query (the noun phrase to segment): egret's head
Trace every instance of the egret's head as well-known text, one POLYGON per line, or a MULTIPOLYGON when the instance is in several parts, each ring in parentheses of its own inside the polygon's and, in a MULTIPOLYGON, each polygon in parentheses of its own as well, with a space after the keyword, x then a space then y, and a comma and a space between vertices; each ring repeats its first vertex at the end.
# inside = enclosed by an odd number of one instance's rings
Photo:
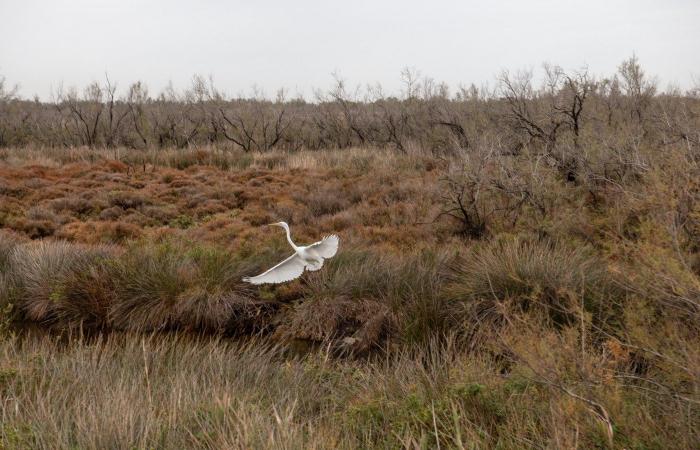
POLYGON ((284 229, 287 224, 284 222, 275 222, 277 223, 272 223, 267 226, 278 226, 284 229))

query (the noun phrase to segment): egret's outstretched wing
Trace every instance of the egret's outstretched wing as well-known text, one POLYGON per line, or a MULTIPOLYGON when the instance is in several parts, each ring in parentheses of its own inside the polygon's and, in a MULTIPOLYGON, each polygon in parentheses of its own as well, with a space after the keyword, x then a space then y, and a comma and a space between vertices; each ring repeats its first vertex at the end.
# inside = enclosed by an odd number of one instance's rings
POLYGON ((338 249, 339 243, 339 239, 337 235, 331 235, 325 237, 320 241, 310 245, 309 248, 314 250, 322 257, 327 259, 333 257, 336 253, 338 249))
POLYGON ((294 254, 272 268, 257 276, 251 277, 244 277, 243 281, 255 284, 276 283, 280 283, 292 280, 302 275, 305 265, 304 261, 296 253, 294 254))

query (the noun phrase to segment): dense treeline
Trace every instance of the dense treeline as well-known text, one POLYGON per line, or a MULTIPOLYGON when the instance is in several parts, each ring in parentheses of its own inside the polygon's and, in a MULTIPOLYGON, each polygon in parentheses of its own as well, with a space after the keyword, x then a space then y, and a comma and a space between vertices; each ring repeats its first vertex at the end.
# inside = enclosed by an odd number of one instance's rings
POLYGON ((695 146, 700 139, 694 126, 700 107, 699 90, 658 92, 656 81, 646 75, 635 57, 621 63, 617 74, 606 78, 596 78, 586 70, 566 71, 557 66, 545 65, 541 83, 535 83, 532 72, 502 73, 494 90, 469 86, 451 95, 447 86, 406 68, 402 74, 403 88, 400 98, 385 95, 380 86, 351 89, 337 76, 333 88, 326 92, 316 91, 314 102, 287 98, 283 90, 272 101, 257 92, 249 98, 229 98, 217 89, 211 79, 195 76, 190 87, 181 92, 170 86, 154 97, 142 82, 133 83, 120 95, 115 84, 108 79, 90 84, 81 93, 76 89, 58 89, 51 103, 23 100, 17 97, 16 91, 0 85, 0 147, 42 146, 51 147, 73 147, 183 148, 211 144, 250 151, 347 148, 357 146, 388 147, 404 152, 420 149, 442 154, 458 148, 467 149, 485 135, 495 138, 513 152, 532 142, 551 152, 560 165, 571 165, 553 150, 557 148, 578 148, 586 140, 605 141, 610 134, 631 137, 629 143, 606 142, 610 146, 627 145, 639 138, 663 145, 681 140, 695 146))

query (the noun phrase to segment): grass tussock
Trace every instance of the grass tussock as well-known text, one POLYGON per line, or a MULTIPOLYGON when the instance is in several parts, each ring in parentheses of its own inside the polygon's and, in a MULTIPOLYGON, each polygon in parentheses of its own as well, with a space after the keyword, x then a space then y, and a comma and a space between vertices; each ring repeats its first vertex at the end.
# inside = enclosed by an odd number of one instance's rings
POLYGON ((192 245, 187 246, 177 242, 165 242, 154 244, 146 244, 132 247, 118 260, 112 264, 110 271, 115 283, 115 295, 118 299, 110 309, 110 322, 121 329, 150 330, 181 326, 185 328, 215 330, 223 331, 231 317, 235 303, 246 296, 246 289, 241 280, 246 268, 225 252, 216 248, 192 245))
POLYGON ((400 258, 375 251, 349 249, 328 262, 324 270, 309 275, 302 291, 303 301, 294 306, 288 323, 283 324, 279 332, 297 338, 324 341, 333 338, 338 340, 340 345, 361 353, 371 348, 381 346, 387 336, 392 335, 403 341, 418 342, 445 329, 449 312, 445 307, 441 286, 451 257, 449 252, 422 251, 400 258))
POLYGON ((508 238, 483 245, 462 257, 454 267, 448 289, 451 300, 464 316, 465 324, 489 327, 504 321, 505 312, 510 310, 527 311, 549 319, 552 324, 561 326, 574 320, 577 313, 592 313, 601 321, 606 312, 605 300, 613 287, 611 278, 603 263, 590 249, 583 246, 574 247, 555 242, 508 238))
POLYGON ((80 293, 71 289, 77 287, 79 292, 81 287, 88 283, 74 283, 74 278, 80 274, 91 273, 110 252, 109 248, 90 247, 81 245, 75 245, 65 242, 38 241, 14 247, 10 259, 11 270, 9 274, 15 287, 16 300, 21 306, 28 319, 36 321, 51 321, 66 313, 63 305, 71 309, 78 306, 73 302, 84 298, 80 293))

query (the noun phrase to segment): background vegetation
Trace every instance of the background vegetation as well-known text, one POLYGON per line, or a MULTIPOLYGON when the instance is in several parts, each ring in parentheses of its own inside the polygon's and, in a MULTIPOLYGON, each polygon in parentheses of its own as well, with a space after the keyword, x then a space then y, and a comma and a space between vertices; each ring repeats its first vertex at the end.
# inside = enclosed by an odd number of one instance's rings
POLYGON ((700 103, 697 91, 661 93, 633 57, 605 80, 547 65, 538 87, 529 73, 503 74, 495 91, 466 89, 451 97, 445 87, 406 70, 403 98, 388 98, 377 88, 351 92, 342 81, 312 104, 298 100, 226 99, 207 81, 197 77, 185 93, 169 90, 153 99, 138 82, 119 100, 112 84, 90 86, 82 96, 68 89, 51 104, 20 100, 3 84, 0 105, 0 444, 9 448, 603 448, 698 448, 700 439, 700 103), (281 286, 252 287, 239 281, 288 255, 286 240, 262 225, 286 219, 299 242, 310 242, 329 232, 341 235, 341 250, 323 269, 281 286))

